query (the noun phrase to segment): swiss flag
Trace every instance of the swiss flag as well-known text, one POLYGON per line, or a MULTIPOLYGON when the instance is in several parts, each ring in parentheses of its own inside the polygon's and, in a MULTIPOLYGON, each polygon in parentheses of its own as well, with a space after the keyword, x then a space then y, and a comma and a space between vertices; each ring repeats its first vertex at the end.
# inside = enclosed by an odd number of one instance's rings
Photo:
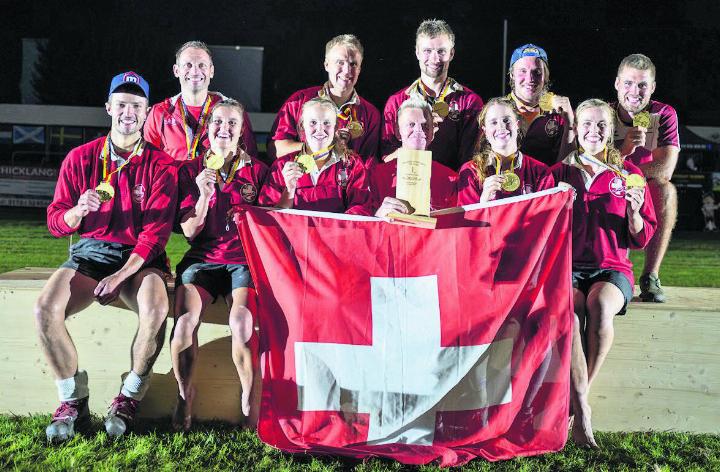
POLYGON ((391 224, 375 218, 250 207, 240 218, 239 227, 258 295, 263 358, 263 397, 258 431, 262 441, 286 451, 340 454, 356 457, 387 456, 412 465, 438 460, 442 466, 460 465, 478 456, 493 460, 560 450, 567 439, 570 349, 572 317, 570 274, 571 192, 553 189, 528 196, 511 198, 439 216, 436 230, 391 224))

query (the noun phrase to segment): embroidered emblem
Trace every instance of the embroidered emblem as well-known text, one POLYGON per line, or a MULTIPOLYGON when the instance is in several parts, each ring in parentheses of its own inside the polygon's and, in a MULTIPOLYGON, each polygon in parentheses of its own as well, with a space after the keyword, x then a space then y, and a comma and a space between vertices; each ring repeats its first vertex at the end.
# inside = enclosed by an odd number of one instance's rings
POLYGON ((145 197, 145 189, 143 185, 139 184, 134 187, 132 191, 132 195, 133 201, 139 204, 143 204, 145 197))
POLYGON ((256 201, 257 195, 257 189, 252 183, 246 183, 241 186, 240 191, 242 197, 244 201, 248 203, 252 203, 256 201))

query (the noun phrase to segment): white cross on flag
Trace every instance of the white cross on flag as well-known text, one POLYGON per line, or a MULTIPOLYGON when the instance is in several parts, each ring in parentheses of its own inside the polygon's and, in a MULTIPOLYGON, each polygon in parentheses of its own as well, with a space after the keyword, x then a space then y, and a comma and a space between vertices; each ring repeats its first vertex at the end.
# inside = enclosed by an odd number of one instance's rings
POLYGON ((571 193, 553 189, 440 216, 435 230, 391 224, 374 218, 287 210, 279 212, 251 207, 240 218, 239 227, 257 291, 263 347, 263 398, 258 429, 262 441, 289 452, 318 452, 363 457, 373 455, 390 457, 412 465, 438 460, 441 465, 460 465, 478 456, 493 460, 560 450, 567 436, 571 323, 570 250, 571 193))

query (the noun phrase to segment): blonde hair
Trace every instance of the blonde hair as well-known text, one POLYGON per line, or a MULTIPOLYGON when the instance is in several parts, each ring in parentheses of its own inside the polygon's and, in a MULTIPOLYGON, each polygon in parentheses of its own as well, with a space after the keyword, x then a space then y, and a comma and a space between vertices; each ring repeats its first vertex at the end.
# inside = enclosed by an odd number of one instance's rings
POLYGON ((577 107, 575 113, 576 123, 581 112, 593 108, 600 108, 603 112, 608 117, 608 121, 606 133, 608 137, 606 145, 607 151, 607 163, 622 168, 624 161, 624 159, 617 148, 615 146, 613 140, 616 114, 614 110, 603 100, 595 98, 591 98, 580 103, 577 107))
POLYGON ((176 60, 176 64, 177 64, 181 55, 184 50, 191 48, 196 49, 200 49, 206 52, 210 59, 210 63, 213 64, 213 58, 212 53, 207 44, 201 41, 193 40, 194 41, 189 41, 180 46, 177 50, 175 54, 176 60))
POLYGON ((427 19, 420 24, 416 32, 416 48, 420 37, 421 36, 425 36, 431 39, 441 35, 447 35, 454 48, 455 42, 455 36, 448 23, 443 20, 435 19, 427 19))
POLYGON ((361 43, 358 38, 354 35, 350 34, 343 34, 334 37, 326 43, 325 52, 325 58, 327 61, 327 57, 332 48, 338 45, 344 46, 350 49, 353 49, 357 51, 361 57, 364 57, 364 49, 361 43))
MULTIPOLYGON (((493 152, 490 144, 482 128, 490 107, 497 105, 509 107, 517 121, 521 120, 521 116, 514 101, 507 97, 496 97, 489 100, 484 106, 477 119, 480 129, 480 131, 474 154, 472 158, 473 166, 479 181, 482 183, 488 175, 487 171, 489 159, 493 152)), ((517 140, 518 150, 524 136, 522 128, 518 127, 517 140)))
POLYGON ((642 54, 638 53, 634 53, 627 56, 623 58, 618 68, 617 76, 619 77, 622 71, 626 67, 628 67, 639 70, 649 70, 652 76, 653 80, 655 80, 656 74, 656 68, 654 64, 650 58, 642 54))
POLYGON ((227 97, 216 103, 212 110, 210 118, 212 119, 212 117, 217 109, 221 107, 231 108, 236 110, 240 114, 241 120, 244 120, 244 114, 245 110, 243 105, 238 101, 231 98, 227 97))
MULTIPOLYGON (((337 117, 339 110, 336 104, 330 99, 323 97, 315 97, 302 104, 300 121, 298 124, 298 133, 302 141, 303 135, 300 128, 304 119, 305 114, 308 109, 315 106, 325 107, 332 112, 335 119, 335 128, 337 128, 337 117)), ((335 146, 334 149, 341 159, 345 160, 348 151, 344 141, 336 139, 336 135, 334 133, 332 142, 335 146)))
MULTIPOLYGON (((548 92, 550 88, 550 72, 549 67, 545 60, 538 57, 540 59, 542 70, 543 68, 544 82, 542 92, 548 92)), ((513 74, 515 62, 513 65, 509 69, 507 73, 508 77, 509 85, 514 94, 515 91, 514 76, 513 74)))

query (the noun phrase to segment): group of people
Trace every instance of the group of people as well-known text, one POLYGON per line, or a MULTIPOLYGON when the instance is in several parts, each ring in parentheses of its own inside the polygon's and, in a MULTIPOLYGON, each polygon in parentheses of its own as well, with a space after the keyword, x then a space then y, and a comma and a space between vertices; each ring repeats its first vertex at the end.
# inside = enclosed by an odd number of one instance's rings
POLYGON ((655 68, 648 57, 636 53, 622 59, 616 79, 617 103, 590 98, 573 110, 569 98, 549 92, 549 59, 544 49, 530 43, 514 50, 509 65, 510 95, 483 101, 477 94, 448 75, 455 52, 455 36, 443 20, 425 20, 417 30, 415 46, 421 77, 389 97, 382 114, 356 91, 365 51, 357 38, 348 34, 335 37, 326 44, 324 65, 328 82, 296 92, 283 104, 276 117, 268 147, 271 167, 260 161, 249 117, 239 102, 208 90, 215 71, 211 52, 203 42, 191 41, 178 48, 173 71, 182 92, 149 108, 149 85, 140 75, 129 71, 112 78, 106 108, 112 119, 110 134, 72 150, 62 164, 54 198, 47 211, 49 232, 58 237, 78 233, 81 240, 72 246, 69 259, 49 279, 36 304, 35 313, 40 342, 55 376, 60 403, 46 431, 49 441, 66 441, 89 421, 87 373, 79 368, 77 352, 65 326, 65 319, 97 301, 103 305, 119 298, 138 315, 138 329, 132 345, 131 368, 110 408, 104 424, 110 437, 122 436, 132 425, 138 404, 147 390, 154 361, 162 348, 169 305, 166 287, 171 272, 164 249, 172 230, 183 232, 191 247, 176 268, 174 325, 169 346, 179 394, 171 422, 179 430, 190 430, 195 392, 193 377, 198 348, 197 334, 204 310, 220 296, 228 305, 232 356, 241 384, 241 408, 251 426, 258 420, 257 338, 254 315, 248 308, 252 281, 234 219, 235 209, 244 204, 379 216, 414 211, 407 202, 395 198, 398 149, 432 151, 431 208, 439 209, 537 192, 563 182, 574 187, 573 260, 574 325, 571 378, 574 440, 594 447, 587 392, 613 342, 613 316, 624 311, 633 294, 633 276, 627 250, 648 247, 645 272, 640 281, 643 301, 665 300, 657 275, 676 216, 676 195, 670 180, 678 153, 677 118, 673 108, 650 99, 655 89, 655 68))

